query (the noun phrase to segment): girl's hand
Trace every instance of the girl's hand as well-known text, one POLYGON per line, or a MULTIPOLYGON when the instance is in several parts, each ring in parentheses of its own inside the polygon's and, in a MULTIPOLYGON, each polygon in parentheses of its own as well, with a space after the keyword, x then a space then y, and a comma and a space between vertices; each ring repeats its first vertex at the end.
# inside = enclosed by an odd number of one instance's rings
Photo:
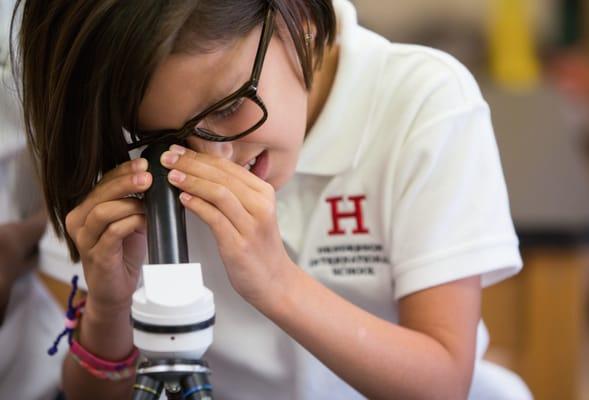
POLYGON ((88 297, 87 308, 91 303, 95 313, 99 309, 108 314, 116 309, 125 310, 129 307, 132 295, 136 288, 141 266, 146 255, 145 218, 141 201, 127 196, 144 192, 152 185, 152 175, 146 172, 149 163, 144 159, 137 159, 123 164, 106 174, 84 201, 66 216, 66 230, 75 243, 80 254, 88 289, 88 297))
POLYGON ((170 151, 163 154, 161 160, 165 167, 170 168, 169 181, 183 192, 180 197, 184 206, 208 224, 214 235, 230 281, 235 290, 247 301, 259 307, 274 293, 281 288, 285 269, 293 265, 285 249, 279 232, 275 211, 275 193, 272 186, 240 166, 228 160, 200 153, 178 146, 172 146, 170 151))

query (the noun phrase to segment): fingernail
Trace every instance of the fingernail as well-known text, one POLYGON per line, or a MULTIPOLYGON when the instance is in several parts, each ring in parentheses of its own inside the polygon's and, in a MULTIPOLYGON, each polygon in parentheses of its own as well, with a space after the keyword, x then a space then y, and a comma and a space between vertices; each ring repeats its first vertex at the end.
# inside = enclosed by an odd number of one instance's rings
POLYGON ((140 186, 144 186, 147 182, 147 174, 137 174, 133 176, 133 183, 136 185, 140 186))
POLYGON ((180 200, 185 203, 190 201, 192 198, 192 196, 187 193, 183 192, 180 196, 180 200))
POLYGON ((186 175, 185 174, 181 172, 176 170, 172 170, 169 174, 169 178, 172 182, 179 183, 183 182, 186 177, 186 175))
POLYGON ((135 160, 134 159, 132 166, 132 170, 135 172, 139 172, 146 171, 148 167, 148 163, 146 159, 142 158, 140 158, 135 160))
POLYGON ((174 164, 179 160, 180 156, 179 154, 168 151, 168 152, 163 153, 162 158, 162 163, 165 165, 172 165, 174 164))
POLYGON ((170 147, 170 151, 180 155, 184 155, 186 151, 187 150, 183 147, 175 144, 170 147))

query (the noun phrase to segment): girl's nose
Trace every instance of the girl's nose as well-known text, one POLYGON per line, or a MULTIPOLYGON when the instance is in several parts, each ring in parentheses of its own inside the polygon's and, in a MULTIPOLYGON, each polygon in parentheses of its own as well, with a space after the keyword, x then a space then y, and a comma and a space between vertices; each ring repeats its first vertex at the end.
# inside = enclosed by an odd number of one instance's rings
POLYGON ((198 137, 191 137, 187 140, 190 147, 198 152, 213 155, 222 158, 228 159, 232 159, 234 152, 234 146, 233 142, 214 142, 205 140, 198 137))

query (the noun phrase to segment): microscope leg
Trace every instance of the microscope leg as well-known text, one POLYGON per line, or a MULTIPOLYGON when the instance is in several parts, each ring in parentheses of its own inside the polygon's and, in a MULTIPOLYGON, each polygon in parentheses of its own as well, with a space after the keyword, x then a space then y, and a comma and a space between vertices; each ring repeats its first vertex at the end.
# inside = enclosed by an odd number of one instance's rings
POLYGON ((212 385, 209 383, 208 374, 204 373, 199 374, 194 374, 185 376, 181 379, 181 383, 183 388, 184 398, 187 400, 213 400, 212 385))
POLYGON ((134 386, 133 400, 158 400, 162 392, 164 386, 163 382, 154 379, 148 376, 144 375, 140 375, 136 377, 136 382, 134 386))

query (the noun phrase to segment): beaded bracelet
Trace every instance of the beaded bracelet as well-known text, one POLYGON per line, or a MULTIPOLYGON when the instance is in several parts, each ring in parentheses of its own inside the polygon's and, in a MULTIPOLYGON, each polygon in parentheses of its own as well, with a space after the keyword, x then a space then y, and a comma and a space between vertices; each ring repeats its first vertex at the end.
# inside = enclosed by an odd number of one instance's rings
POLYGON ((72 358, 82 367, 95 377, 112 381, 118 381, 126 379, 134 375, 136 368, 136 364, 139 357, 139 352, 137 348, 134 348, 131 354, 124 360, 114 362, 101 359, 86 350, 74 338, 70 351, 72 358))
POLYGON ((57 353, 59 343, 63 337, 68 336, 68 342, 70 346, 70 353, 75 361, 92 375, 98 378, 113 381, 119 381, 131 377, 135 372, 137 362, 139 358, 139 350, 135 347, 129 357, 124 360, 116 362, 101 359, 84 349, 73 336, 84 310, 85 300, 74 306, 73 300, 78 289, 78 277, 76 274, 72 280, 72 290, 68 299, 68 307, 66 313, 65 327, 54 342, 52 346, 47 353, 52 356, 57 353))
POLYGON ((85 306, 85 300, 83 300, 75 306, 73 305, 73 301, 78 288, 78 276, 74 275, 72 279, 72 290, 69 295, 67 305, 65 324, 65 328, 58 336, 51 347, 48 349, 48 353, 51 357, 56 354, 58 350, 58 346, 62 338, 66 336, 68 337, 68 342, 71 347, 72 344, 74 331, 77 327, 85 306))

